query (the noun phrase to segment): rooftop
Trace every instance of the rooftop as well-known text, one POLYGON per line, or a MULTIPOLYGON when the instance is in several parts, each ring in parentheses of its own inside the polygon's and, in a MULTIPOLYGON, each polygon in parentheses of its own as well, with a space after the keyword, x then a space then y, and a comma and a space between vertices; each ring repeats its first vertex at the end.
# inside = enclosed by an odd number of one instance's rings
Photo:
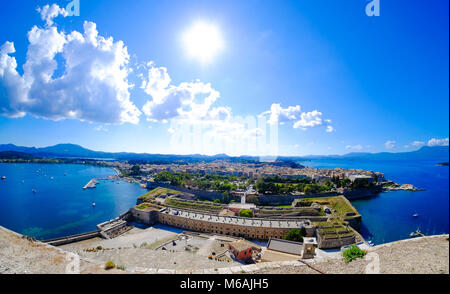
POLYGON ((286 240, 281 239, 271 238, 268 243, 267 248, 273 250, 286 253, 297 255, 301 255, 301 252, 303 244, 299 242, 292 241, 286 240))
POLYGON ((235 216, 222 216, 209 214, 177 209, 169 208, 165 208, 167 209, 161 210, 161 213, 171 214, 180 217, 191 219, 212 222, 210 223, 227 224, 245 226, 252 226, 270 228, 282 228, 291 229, 303 227, 307 227, 312 226, 310 220, 286 219, 282 219, 254 218, 246 218, 235 216))

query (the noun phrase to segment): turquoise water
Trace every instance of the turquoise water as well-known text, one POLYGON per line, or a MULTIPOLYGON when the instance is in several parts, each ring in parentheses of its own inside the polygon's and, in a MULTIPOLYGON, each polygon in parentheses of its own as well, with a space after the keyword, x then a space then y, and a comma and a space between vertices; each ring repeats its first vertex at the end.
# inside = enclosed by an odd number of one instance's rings
POLYGON ((303 165, 325 168, 341 167, 346 168, 360 168, 368 170, 384 172, 386 178, 401 184, 405 183, 412 184, 419 188, 423 188, 427 191, 412 192, 404 191, 397 191, 381 193, 371 198, 351 201, 362 216, 362 228, 361 233, 366 240, 372 240, 375 244, 379 244, 408 238, 411 232, 419 229, 427 235, 449 233, 449 167, 437 166, 435 161, 410 161, 404 160, 392 161, 383 161, 367 160, 363 161, 343 159, 338 160, 315 160, 302 162, 303 165), (419 214, 418 218, 412 217, 415 213, 419 214))
POLYGON ((101 180, 95 189, 82 189, 91 178, 105 178, 116 173, 113 169, 86 165, 66 164, 0 164, 0 176, 7 176, 6 180, 0 180, 0 225, 20 233, 32 236, 38 239, 48 239, 95 230, 97 224, 116 217, 136 204, 136 198, 147 191, 137 184, 123 181, 101 180), (97 203, 95 207, 91 206, 93 202, 97 203), (35 189, 36 193, 31 192, 35 189))

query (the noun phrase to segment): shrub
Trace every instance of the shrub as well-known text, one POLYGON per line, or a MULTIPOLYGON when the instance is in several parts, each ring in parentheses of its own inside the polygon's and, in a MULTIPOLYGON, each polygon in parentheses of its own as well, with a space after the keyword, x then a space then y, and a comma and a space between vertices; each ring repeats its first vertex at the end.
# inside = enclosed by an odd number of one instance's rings
POLYGON ((215 203, 221 203, 220 199, 216 199, 212 202, 215 203))
POLYGON ((117 269, 125 271, 126 267, 123 265, 117 265, 117 269))
POLYGON ((107 270, 115 268, 116 266, 113 261, 109 260, 105 263, 105 265, 104 269, 107 270))
POLYGON ((241 209, 239 212, 239 216, 242 217, 246 217, 250 218, 253 217, 253 211, 250 209, 241 209))
POLYGON ((97 249, 98 250, 102 250, 103 249, 102 246, 97 246, 96 250, 97 249))
POLYGON ((347 263, 357 258, 363 258, 367 253, 367 251, 361 249, 355 245, 352 245, 352 246, 343 251, 343 253, 342 254, 345 259, 346 264, 347 263))

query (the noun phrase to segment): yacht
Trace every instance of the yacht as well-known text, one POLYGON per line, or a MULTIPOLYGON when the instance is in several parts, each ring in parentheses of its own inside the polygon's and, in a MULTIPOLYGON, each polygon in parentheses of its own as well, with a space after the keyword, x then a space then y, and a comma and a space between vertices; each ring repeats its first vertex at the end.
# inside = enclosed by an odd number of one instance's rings
POLYGON ((6 178, 6 176, 2 176, 1 179, 1 180, 5 180, 6 178))

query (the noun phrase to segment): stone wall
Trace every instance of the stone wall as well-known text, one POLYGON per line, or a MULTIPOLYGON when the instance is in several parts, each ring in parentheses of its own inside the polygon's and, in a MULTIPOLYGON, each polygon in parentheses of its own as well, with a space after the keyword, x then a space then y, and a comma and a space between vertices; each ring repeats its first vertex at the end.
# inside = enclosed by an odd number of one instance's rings
POLYGON ((316 236, 318 244, 318 247, 322 249, 340 248, 344 246, 356 243, 356 239, 355 235, 342 237, 328 237, 324 238, 317 232, 316 236))
POLYGON ((153 225, 157 223, 158 221, 158 211, 154 210, 147 210, 149 211, 136 209, 137 208, 133 207, 130 210, 131 218, 136 222, 148 225, 153 225))
POLYGON ((261 205, 290 205, 293 201, 297 199, 308 198, 329 197, 334 196, 338 196, 341 194, 333 193, 324 193, 320 194, 316 194, 298 195, 264 195, 258 196, 258 199, 261 205))
MULTIPOLYGON (((222 200, 222 192, 210 191, 195 189, 190 189, 183 187, 176 186, 168 184, 162 183, 151 182, 147 182, 147 189, 154 189, 158 187, 161 187, 180 191, 193 194, 200 198, 211 200, 219 199, 222 200)), ((230 196, 230 200, 240 201, 240 197, 235 197, 231 195, 230 196)))
POLYGON ((53 246, 58 246, 68 244, 85 240, 97 237, 101 236, 100 235, 100 231, 91 231, 93 232, 88 232, 74 235, 57 238, 46 240, 41 241, 41 242, 46 243, 53 246))

